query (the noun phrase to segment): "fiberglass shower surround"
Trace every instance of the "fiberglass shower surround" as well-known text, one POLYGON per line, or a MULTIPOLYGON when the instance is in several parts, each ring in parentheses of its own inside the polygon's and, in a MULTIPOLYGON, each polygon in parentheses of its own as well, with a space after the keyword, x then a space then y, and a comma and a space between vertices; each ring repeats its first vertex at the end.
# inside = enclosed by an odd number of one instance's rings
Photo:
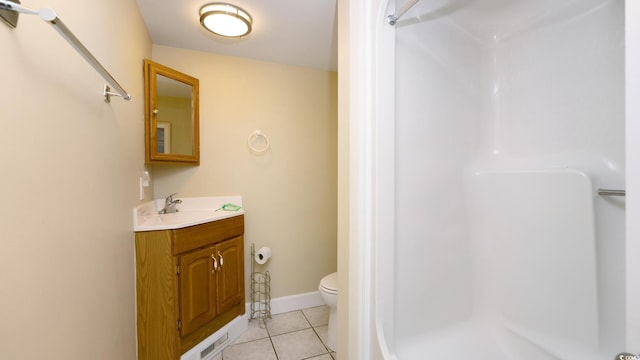
MULTIPOLYGON (((396 290, 377 294, 387 306, 381 309, 385 345, 392 357, 400 360, 452 358, 539 360, 608 359, 626 351, 625 337, 624 197, 599 196, 597 188, 624 189, 624 95, 624 0, 544 1, 522 0, 420 1, 392 26, 381 20, 381 32, 393 31, 392 41, 383 40, 378 46, 395 54, 394 118, 377 121, 393 121, 394 133, 379 136, 395 144, 393 160, 376 171, 394 173, 393 189, 395 208, 392 238, 378 238, 379 246, 394 252, 394 276, 379 278, 378 288, 396 290)), ((392 4, 385 9, 384 17, 394 13, 392 4)), ((394 7, 399 10, 405 2, 401 0, 394 7)))

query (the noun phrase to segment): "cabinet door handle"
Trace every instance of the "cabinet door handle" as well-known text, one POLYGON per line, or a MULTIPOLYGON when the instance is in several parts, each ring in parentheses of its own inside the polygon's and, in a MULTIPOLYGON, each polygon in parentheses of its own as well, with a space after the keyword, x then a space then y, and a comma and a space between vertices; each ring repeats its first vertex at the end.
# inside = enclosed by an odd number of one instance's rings
POLYGON ((217 271, 218 267, 218 263, 214 254, 211 255, 211 256, 213 264, 213 267, 212 274, 216 272, 214 271, 217 271))
POLYGON ((223 266, 224 260, 222 254, 219 252, 218 251, 219 262, 221 269, 223 266))

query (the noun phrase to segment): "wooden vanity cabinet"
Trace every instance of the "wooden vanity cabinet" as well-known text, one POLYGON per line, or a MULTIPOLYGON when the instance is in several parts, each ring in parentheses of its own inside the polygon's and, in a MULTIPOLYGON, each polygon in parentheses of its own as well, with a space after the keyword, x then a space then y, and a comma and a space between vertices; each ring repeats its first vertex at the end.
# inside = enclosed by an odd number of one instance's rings
POLYGON ((242 281, 239 277, 242 273, 242 256, 242 237, 235 237, 210 247, 192 251, 180 256, 178 262, 180 294, 180 331, 182 336, 186 336, 208 322, 216 316, 225 312, 240 302, 243 294, 242 281))
POLYGON ((243 244, 244 215, 180 229, 142 232, 136 232, 136 264, 138 360, 178 360, 181 355, 206 338, 237 316, 245 313, 243 244))

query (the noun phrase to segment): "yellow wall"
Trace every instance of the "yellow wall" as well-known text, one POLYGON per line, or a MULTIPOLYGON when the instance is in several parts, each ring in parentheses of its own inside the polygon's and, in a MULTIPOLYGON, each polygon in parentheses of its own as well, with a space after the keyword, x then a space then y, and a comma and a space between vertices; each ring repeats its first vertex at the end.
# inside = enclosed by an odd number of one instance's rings
POLYGON ((161 198, 178 191, 177 197, 243 195, 245 212, 247 254, 251 243, 272 248, 273 256, 266 267, 272 274, 271 298, 316 291, 320 279, 337 268, 337 73, 154 45, 153 60, 200 79, 200 115, 201 165, 197 167, 154 165, 152 170, 155 198, 161 198), (247 145, 247 138, 256 130, 260 130, 268 136, 272 147, 263 155, 252 154, 247 145))
POLYGON ((138 178, 143 168, 143 98, 142 59, 151 55, 151 42, 134 0, 115 0, 106 2, 61 0, 31 0, 21 2, 30 8, 52 7, 68 27, 134 98, 130 102, 114 97, 109 105, 102 98, 103 80, 88 64, 50 25, 33 15, 21 15, 16 30, 0 22, 0 41, 2 48, 0 59, 0 190, 0 247, 0 359, 135 359, 135 316, 133 239, 131 211, 138 203, 138 178))

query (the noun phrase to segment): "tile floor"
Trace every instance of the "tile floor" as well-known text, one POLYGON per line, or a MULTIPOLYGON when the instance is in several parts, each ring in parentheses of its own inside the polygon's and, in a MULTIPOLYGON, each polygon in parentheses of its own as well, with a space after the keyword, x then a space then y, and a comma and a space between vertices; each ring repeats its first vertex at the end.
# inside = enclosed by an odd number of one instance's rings
POLYGON ((249 321, 249 329, 234 342, 217 355, 213 360, 326 360, 337 360, 336 354, 326 346, 329 310, 328 306, 320 306, 311 308, 274 315, 264 323, 254 320, 249 321))

